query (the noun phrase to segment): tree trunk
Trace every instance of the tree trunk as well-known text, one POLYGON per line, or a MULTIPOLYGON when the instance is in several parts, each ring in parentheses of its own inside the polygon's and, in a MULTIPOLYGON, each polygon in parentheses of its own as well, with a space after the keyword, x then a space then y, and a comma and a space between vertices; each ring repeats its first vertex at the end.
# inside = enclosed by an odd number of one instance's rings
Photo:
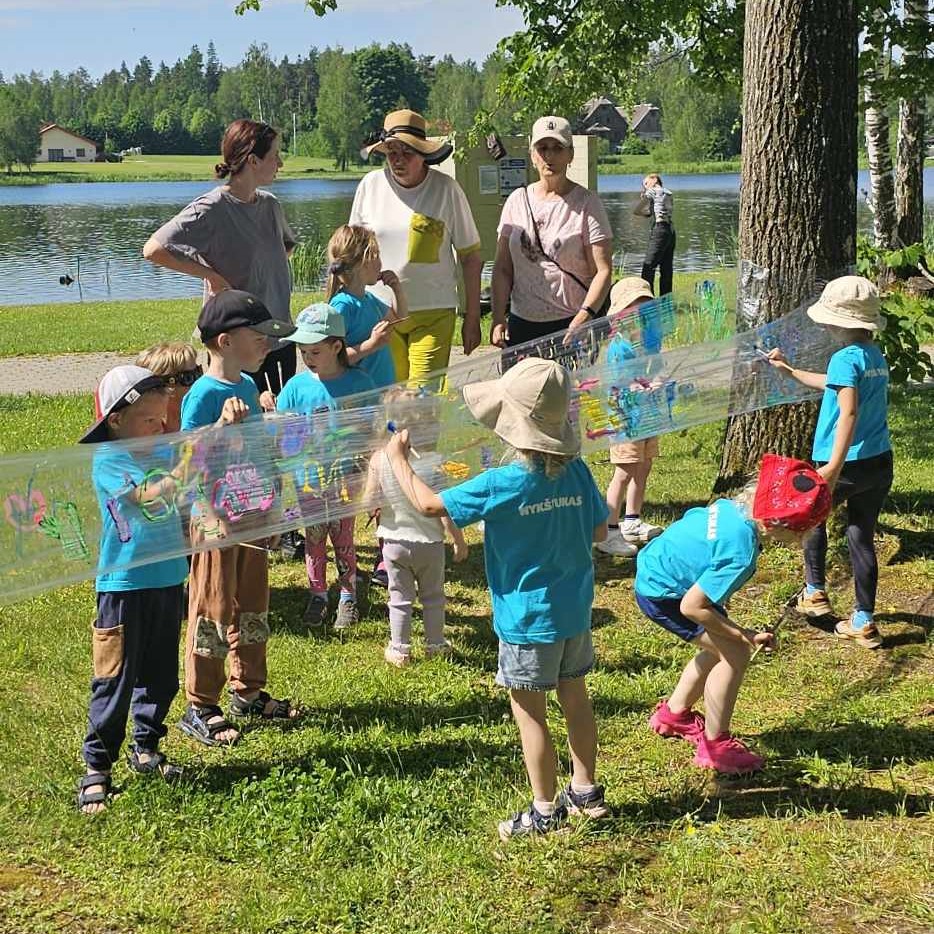
POLYGON ((876 28, 868 28, 864 41, 864 50, 872 60, 872 66, 863 76, 865 91, 865 138, 870 181, 870 198, 869 203, 873 216, 873 244, 880 249, 890 250, 895 247, 895 233, 896 221, 893 170, 889 137, 889 119, 885 108, 886 102, 880 93, 878 83, 884 77, 885 63, 885 47, 883 35, 884 11, 877 7, 870 12, 876 28))
MULTIPOLYGON (((744 106, 739 244, 741 258, 769 272, 758 277, 763 287, 757 303, 749 302, 741 283, 738 301, 738 328, 754 328, 790 312, 829 280, 845 273, 855 260, 856 206, 857 66, 857 24, 855 0, 747 0, 744 42, 744 106)), ((815 418, 814 404, 776 407, 729 420, 715 491, 735 490, 756 469, 763 453, 770 450, 803 457, 809 453, 815 418)))
MULTIPOLYGON (((899 118, 895 181, 895 192, 898 239, 905 245, 921 242, 923 234, 923 169, 925 142, 925 95, 920 93, 909 99, 901 99, 899 105, 899 118)), ((928 23, 928 0, 905 0, 905 22, 913 21, 922 27, 928 23)), ((912 74, 913 67, 924 54, 924 50, 906 47, 904 54, 904 67, 908 75, 912 74)))

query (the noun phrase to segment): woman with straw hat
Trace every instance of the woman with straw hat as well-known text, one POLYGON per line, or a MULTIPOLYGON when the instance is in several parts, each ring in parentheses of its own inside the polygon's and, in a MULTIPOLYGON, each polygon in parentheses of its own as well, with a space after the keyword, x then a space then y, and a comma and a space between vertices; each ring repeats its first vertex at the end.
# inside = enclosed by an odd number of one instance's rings
POLYGON ((480 343, 480 238, 465 194, 454 179, 431 168, 449 158, 453 147, 447 142, 427 138, 425 118, 407 108, 386 115, 383 129, 366 143, 361 153, 365 158, 376 151, 386 156, 386 166, 363 177, 357 189, 348 223, 367 227, 375 231, 385 266, 397 272, 408 301, 410 316, 394 326, 390 342, 397 378, 422 386, 430 373, 448 366, 457 308, 457 266, 463 273, 466 304, 462 329, 464 352, 469 355, 480 343))

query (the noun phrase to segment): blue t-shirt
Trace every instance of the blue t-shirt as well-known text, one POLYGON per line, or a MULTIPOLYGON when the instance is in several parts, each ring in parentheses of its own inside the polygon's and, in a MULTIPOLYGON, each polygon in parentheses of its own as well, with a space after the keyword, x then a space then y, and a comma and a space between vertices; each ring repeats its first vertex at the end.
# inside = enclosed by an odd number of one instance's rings
MULTIPOLYGON (((345 318, 347 344, 357 346, 369 338, 375 325, 384 318, 390 309, 372 293, 367 291, 362 299, 345 292, 339 292, 329 300, 329 304, 345 318)), ((385 345, 374 352, 360 359, 357 365, 369 373, 373 380, 376 388, 382 388, 397 382, 395 368, 389 348, 385 345)))
POLYGON ((121 565, 119 569, 98 574, 95 584, 97 592, 116 592, 169 587, 181 584, 188 575, 188 565, 183 555, 133 567, 125 566, 158 554, 184 550, 185 544, 179 515, 175 508, 158 500, 141 508, 129 496, 145 479, 146 473, 129 452, 107 446, 95 452, 92 468, 92 478, 102 518, 99 561, 99 568, 121 565))
POLYGON ((837 391, 844 387, 856 387, 858 394, 858 409, 855 429, 851 445, 846 456, 846 462, 870 458, 889 451, 891 447, 887 422, 888 392, 888 367, 882 352, 874 342, 847 345, 830 357, 826 378, 826 386, 820 409, 812 450, 812 458, 816 461, 829 462, 839 417, 837 391))
POLYGON ((305 371, 289 379, 277 399, 277 410, 295 412, 308 415, 324 411, 335 411, 338 407, 337 400, 342 397, 373 390, 377 388, 369 374, 360 367, 348 367, 339 377, 325 380, 310 371, 305 371))
POLYGON ((252 414, 258 415, 262 414, 257 387, 251 378, 245 373, 241 373, 241 380, 237 383, 230 383, 208 375, 203 375, 196 380, 184 398, 181 407, 181 430, 188 430, 216 423, 220 417, 224 404, 228 398, 238 397, 246 403, 252 414))
POLYGON ((680 599, 696 583, 712 603, 721 604, 745 584, 754 573, 760 549, 756 526, 732 500, 720 499, 707 507, 692 508, 679 520, 650 542, 637 555, 634 588, 639 595, 652 599, 680 599))
POLYGON ((451 520, 459 527, 485 520, 485 567, 492 599, 494 628, 501 641, 514 644, 553 643, 580 634, 590 628, 594 586, 592 550, 593 530, 607 519, 607 506, 585 463, 579 458, 570 462, 562 474, 554 479, 519 462, 486 471, 440 494, 451 520))

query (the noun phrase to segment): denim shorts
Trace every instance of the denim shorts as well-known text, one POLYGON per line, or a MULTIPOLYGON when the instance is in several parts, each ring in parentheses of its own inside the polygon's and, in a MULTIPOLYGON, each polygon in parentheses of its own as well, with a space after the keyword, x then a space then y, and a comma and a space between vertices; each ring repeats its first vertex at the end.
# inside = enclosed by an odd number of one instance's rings
POLYGON ((579 635, 553 643, 512 644, 500 640, 496 683, 508 689, 545 691, 555 689, 559 681, 576 679, 584 676, 592 670, 594 663, 594 654, 591 632, 589 628, 579 635))
MULTIPOLYGON (((689 619, 681 612, 680 607, 681 600, 677 598, 647 598, 635 592, 635 598, 638 606, 647 617, 686 642, 691 642, 705 632, 704 627, 689 619)), ((723 615, 727 615, 726 611, 722 606, 714 604, 713 608, 723 615)))

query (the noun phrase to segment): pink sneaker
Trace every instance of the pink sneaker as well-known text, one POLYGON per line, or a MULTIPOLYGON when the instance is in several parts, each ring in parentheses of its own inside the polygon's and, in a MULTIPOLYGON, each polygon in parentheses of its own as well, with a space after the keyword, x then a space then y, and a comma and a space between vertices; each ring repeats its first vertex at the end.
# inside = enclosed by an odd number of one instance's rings
POLYGON ((722 734, 712 741, 702 734, 698 743, 693 764, 703 768, 710 768, 725 774, 738 774, 755 772, 761 770, 765 762, 764 758, 752 752, 743 742, 728 734, 722 734))
POLYGON ((702 715, 692 710, 687 710, 677 714, 671 713, 666 700, 662 700, 656 707, 648 723, 652 730, 663 737, 679 737, 696 746, 704 732, 705 726, 705 721, 702 715))

